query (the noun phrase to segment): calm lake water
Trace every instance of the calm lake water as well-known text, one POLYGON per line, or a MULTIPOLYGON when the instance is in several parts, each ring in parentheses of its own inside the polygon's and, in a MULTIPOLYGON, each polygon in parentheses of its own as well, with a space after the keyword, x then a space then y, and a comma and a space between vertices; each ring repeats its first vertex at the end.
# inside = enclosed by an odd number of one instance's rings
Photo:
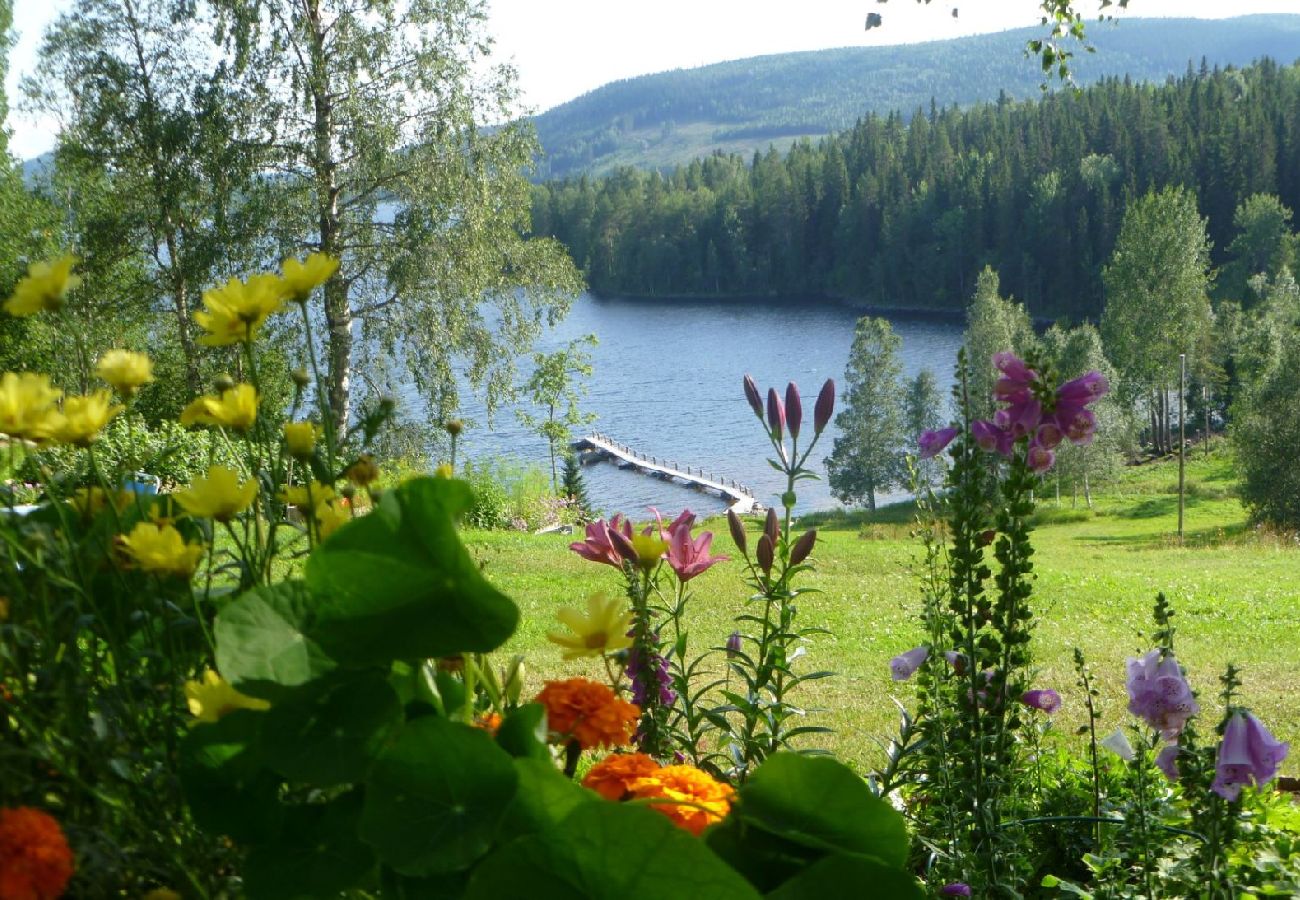
MULTIPOLYGON (((743 396, 742 375, 751 373, 762 390, 796 381, 805 400, 805 439, 811 432, 812 406, 821 384, 830 376, 841 386, 859 310, 835 304, 806 301, 663 301, 596 298, 586 294, 576 301, 567 319, 545 339, 543 349, 550 350, 591 332, 601 341, 592 351, 594 370, 584 408, 599 417, 592 428, 642 452, 747 484, 763 504, 773 506, 784 489, 784 478, 766 463, 772 449, 743 396)), ((726 508, 720 498, 619 468, 608 462, 585 467, 585 481, 593 504, 608 515, 623 510, 639 521, 652 504, 668 515, 686 507, 706 515, 726 508)), ((947 398, 962 324, 896 316, 891 323, 902 340, 902 363, 907 377, 931 368, 947 398)), ((490 430, 479 407, 467 404, 465 416, 479 424, 465 432, 461 445, 467 458, 505 457, 548 465, 545 441, 519 425, 512 408, 498 412, 490 430)), ((824 481, 801 483, 798 508, 805 511, 839 506, 824 481)), ((829 455, 836 432, 833 426, 823 434, 810 461, 824 478, 823 457, 829 455)))

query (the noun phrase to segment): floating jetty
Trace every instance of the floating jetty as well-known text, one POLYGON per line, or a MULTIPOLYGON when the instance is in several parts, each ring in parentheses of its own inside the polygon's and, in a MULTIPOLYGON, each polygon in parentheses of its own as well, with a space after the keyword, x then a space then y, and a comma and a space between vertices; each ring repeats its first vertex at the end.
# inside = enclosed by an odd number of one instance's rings
POLYGON ((603 460, 613 462, 623 469, 629 469, 668 481, 673 481, 702 492, 714 493, 726 500, 731 511, 741 514, 762 510, 762 506, 755 498, 750 488, 731 479, 678 463, 639 452, 606 435, 594 433, 571 442, 571 448, 579 453, 582 464, 603 460))

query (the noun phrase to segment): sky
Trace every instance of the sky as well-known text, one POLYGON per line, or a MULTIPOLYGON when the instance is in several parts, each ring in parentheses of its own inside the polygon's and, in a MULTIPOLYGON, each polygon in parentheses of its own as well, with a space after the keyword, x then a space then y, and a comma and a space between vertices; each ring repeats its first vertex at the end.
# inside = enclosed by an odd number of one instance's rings
MULTIPOLYGON (((617 79, 765 54, 836 47, 885 45, 948 38, 1038 24, 1042 16, 1037 0, 935 0, 927 5, 910 0, 881 3, 870 0, 653 0, 488 0, 496 55, 517 65, 525 101, 532 111, 542 111, 617 79), (867 32, 864 27, 868 12, 882 15, 883 26, 867 32)), ((1131 0, 1128 11, 1116 10, 1116 18, 1181 16, 1215 18, 1258 13, 1300 12, 1299 0, 1131 0)), ((15 107, 18 79, 32 70, 42 31, 72 0, 15 0, 15 44, 6 89, 15 107)), ((16 108, 10 112, 11 151, 20 158, 31 158, 54 144, 54 123, 33 118, 16 108)), ((1080 0, 1080 8, 1089 16, 1098 8, 1098 0, 1080 0)))

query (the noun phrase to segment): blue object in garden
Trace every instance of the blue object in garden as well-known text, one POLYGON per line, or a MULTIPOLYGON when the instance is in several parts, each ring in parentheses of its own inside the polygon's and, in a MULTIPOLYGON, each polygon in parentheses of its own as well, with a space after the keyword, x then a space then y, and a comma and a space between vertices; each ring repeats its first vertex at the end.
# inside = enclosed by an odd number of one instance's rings
POLYGON ((136 472, 123 482, 123 489, 137 494, 150 495, 158 495, 162 483, 160 477, 141 472, 136 472))

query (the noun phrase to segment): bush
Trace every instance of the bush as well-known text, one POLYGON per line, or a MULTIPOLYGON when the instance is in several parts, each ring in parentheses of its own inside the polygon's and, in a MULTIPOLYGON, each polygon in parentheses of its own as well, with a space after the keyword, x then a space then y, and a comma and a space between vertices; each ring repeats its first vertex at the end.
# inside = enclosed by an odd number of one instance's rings
POLYGON ((1300 341, 1293 340, 1279 363, 1262 380, 1258 388, 1243 400, 1231 433, 1242 476, 1241 497, 1256 521, 1287 529, 1300 529, 1300 467, 1295 466, 1295 448, 1300 445, 1300 341))
POLYGON ((475 502, 465 518, 465 524, 472 528, 491 530, 501 529, 534 530, 563 521, 572 521, 572 515, 565 504, 552 493, 549 477, 540 467, 499 459, 490 459, 478 462, 466 461, 462 475, 472 486, 475 502))

